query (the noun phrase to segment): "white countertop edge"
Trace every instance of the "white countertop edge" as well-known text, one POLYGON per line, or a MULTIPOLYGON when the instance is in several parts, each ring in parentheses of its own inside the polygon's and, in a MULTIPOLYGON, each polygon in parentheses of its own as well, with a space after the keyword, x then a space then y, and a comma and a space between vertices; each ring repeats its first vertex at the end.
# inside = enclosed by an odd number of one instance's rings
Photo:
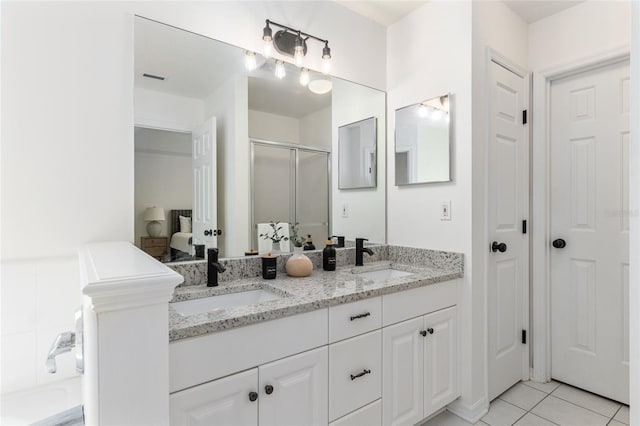
POLYGON ((82 292, 91 299, 93 310, 97 312, 104 312, 125 309, 129 309, 163 303, 167 303, 171 300, 175 287, 185 280, 182 276, 128 242, 121 241, 87 243, 79 251, 80 268, 82 280, 82 292))

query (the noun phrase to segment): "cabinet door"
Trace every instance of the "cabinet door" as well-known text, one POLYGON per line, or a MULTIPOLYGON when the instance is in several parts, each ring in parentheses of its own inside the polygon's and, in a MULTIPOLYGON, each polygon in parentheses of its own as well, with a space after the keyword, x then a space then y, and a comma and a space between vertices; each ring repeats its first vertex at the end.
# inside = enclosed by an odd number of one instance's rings
POLYGON ((258 415, 258 400, 250 401, 250 392, 257 392, 258 370, 254 369, 240 373, 191 388, 170 395, 170 425, 209 426, 215 425, 226 426, 244 426, 257 425, 258 415))
POLYGON ((420 333, 423 329, 423 317, 419 317, 383 329, 383 425, 413 425, 423 419, 423 383, 424 363, 423 359, 424 343, 424 338, 420 333))
POLYGON ((425 328, 428 332, 424 340, 424 372, 424 417, 428 416, 454 400, 457 396, 457 347, 456 314, 456 307, 452 307, 429 314, 424 317, 425 328))
POLYGON ((260 389, 259 422, 261 426, 277 425, 281 426, 320 425, 326 426, 328 422, 328 355, 327 346, 267 364, 259 367, 259 385, 260 389))

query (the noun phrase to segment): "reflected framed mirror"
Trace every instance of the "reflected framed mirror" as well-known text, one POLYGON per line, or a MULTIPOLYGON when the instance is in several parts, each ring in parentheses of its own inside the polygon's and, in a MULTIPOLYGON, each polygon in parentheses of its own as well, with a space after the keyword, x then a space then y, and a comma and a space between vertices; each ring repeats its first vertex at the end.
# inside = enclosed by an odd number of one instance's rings
POLYGON ((376 188, 377 121, 375 117, 371 117, 366 119, 339 127, 338 138, 339 151, 338 153, 339 157, 338 161, 339 167, 338 173, 339 185, 339 189, 351 189, 372 188, 376 188))
POLYGON ((360 236, 381 244, 386 241, 385 163, 375 164, 378 187, 365 191, 341 191, 338 187, 338 128, 374 117, 377 124, 377 155, 385 156, 386 92, 310 70, 308 84, 302 84, 300 68, 286 62, 279 70, 275 60, 291 60, 285 57, 265 58, 259 54, 188 31, 137 16, 134 25, 134 90, 135 162, 134 241, 139 247, 166 262, 196 259, 196 244, 219 248, 221 258, 243 256, 248 250, 258 250, 258 226, 267 222, 299 223, 301 236, 311 234, 319 249, 330 234, 344 236, 348 241, 360 236), (144 213, 152 206, 164 212, 165 220, 153 218, 162 225, 160 236, 154 239, 145 231, 150 218, 144 213), (256 62, 247 67, 249 53, 256 62), (183 225, 190 216, 189 226, 183 225))
POLYGON ((422 102, 397 109, 395 113, 395 182, 396 186, 430 183, 447 182, 452 180, 451 172, 452 128, 452 94, 445 94, 422 102))

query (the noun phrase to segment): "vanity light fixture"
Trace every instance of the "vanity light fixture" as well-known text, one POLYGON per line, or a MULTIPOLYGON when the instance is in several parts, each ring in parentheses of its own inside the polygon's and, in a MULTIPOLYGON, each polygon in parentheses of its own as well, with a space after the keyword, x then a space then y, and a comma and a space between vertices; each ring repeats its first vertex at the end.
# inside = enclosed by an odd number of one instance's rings
POLYGON ((286 72, 284 64, 284 62, 280 60, 276 60, 275 75, 278 79, 282 79, 286 76, 286 72))
POLYGON ((256 69, 257 68, 256 55, 255 53, 250 51, 246 51, 245 54, 245 66, 248 71, 252 71, 256 69))
POLYGON ((312 39, 325 44, 322 53, 322 71, 327 75, 330 71, 331 52, 327 40, 322 39, 312 35, 272 21, 267 18, 266 25, 263 30, 264 50, 265 57, 270 58, 273 48, 280 53, 285 55, 292 56, 296 65, 301 68, 305 54, 307 53, 307 40, 312 39), (274 36, 270 24, 283 29, 277 31, 274 36))
POLYGON ((313 93, 321 95, 330 92, 332 89, 332 83, 330 80, 322 79, 315 79, 317 80, 310 81, 308 85, 309 90, 313 93))
POLYGON ((309 84, 310 78, 309 70, 306 68, 302 68, 301 70, 300 77, 299 81, 302 86, 306 86, 309 84))

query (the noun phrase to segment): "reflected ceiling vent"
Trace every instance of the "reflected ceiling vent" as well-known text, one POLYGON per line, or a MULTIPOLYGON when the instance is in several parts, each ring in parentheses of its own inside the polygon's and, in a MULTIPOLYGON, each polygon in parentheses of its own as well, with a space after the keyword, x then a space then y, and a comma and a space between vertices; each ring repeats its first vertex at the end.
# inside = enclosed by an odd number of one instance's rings
POLYGON ((145 73, 143 73, 143 77, 144 77, 157 80, 163 81, 167 78, 165 77, 156 75, 145 73))

